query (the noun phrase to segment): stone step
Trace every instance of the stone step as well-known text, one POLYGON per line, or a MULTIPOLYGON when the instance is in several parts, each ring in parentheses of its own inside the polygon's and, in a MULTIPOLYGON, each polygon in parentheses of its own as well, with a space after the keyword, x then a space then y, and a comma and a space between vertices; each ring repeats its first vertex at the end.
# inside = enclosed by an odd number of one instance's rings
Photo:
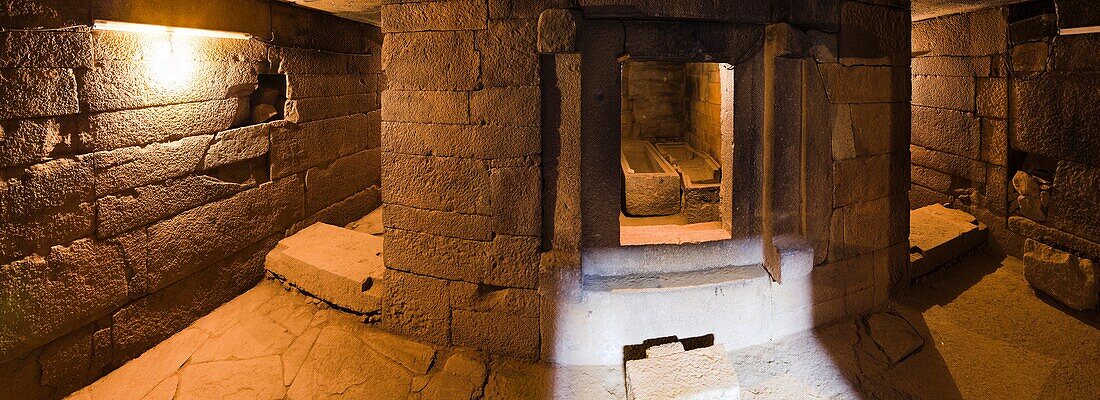
POLYGON ((912 279, 933 271, 946 263, 956 259, 984 243, 987 235, 987 227, 981 223, 972 215, 960 210, 950 209, 939 204, 935 204, 910 211, 910 266, 912 279))
POLYGON ((632 400, 682 399, 709 399, 738 400, 740 396, 740 388, 737 375, 732 362, 722 345, 714 345, 685 351, 680 341, 652 347, 646 350, 646 358, 625 361, 627 399, 632 400))
POLYGON ((307 294, 313 296, 344 309, 364 314, 372 314, 380 311, 382 294, 384 290, 381 280, 385 269, 382 258, 382 237, 322 223, 317 223, 282 240, 266 257, 265 264, 268 271, 280 277, 307 294))

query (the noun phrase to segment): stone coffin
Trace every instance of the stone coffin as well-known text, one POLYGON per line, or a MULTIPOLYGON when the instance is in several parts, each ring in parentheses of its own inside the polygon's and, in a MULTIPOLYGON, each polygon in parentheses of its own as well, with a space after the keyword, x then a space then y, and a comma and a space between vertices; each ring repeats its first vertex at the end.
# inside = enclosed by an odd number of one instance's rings
POLYGON ((643 140, 624 140, 621 147, 621 165, 624 176, 624 212, 631 216, 656 216, 677 214, 681 211, 680 192, 680 177, 673 167, 659 155, 652 144, 643 140))
POLYGON ((696 150, 686 143, 679 142, 659 143, 655 147, 676 169, 682 178, 683 196, 682 211, 688 223, 694 223, 716 221, 720 220, 719 210, 721 179, 721 171, 719 165, 708 156, 696 150))

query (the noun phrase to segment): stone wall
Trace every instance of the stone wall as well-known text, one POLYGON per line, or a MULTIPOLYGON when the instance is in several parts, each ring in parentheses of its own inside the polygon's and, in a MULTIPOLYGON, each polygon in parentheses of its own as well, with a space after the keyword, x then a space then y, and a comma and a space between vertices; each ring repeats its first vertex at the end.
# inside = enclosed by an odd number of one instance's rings
POLYGON ((690 63, 685 66, 690 110, 690 128, 685 135, 685 140, 694 148, 709 155, 715 160, 721 160, 722 126, 721 116, 722 110, 722 92, 720 66, 716 63, 690 63))
MULTIPOLYGON (((857 314, 886 299, 888 285, 904 272, 908 247, 909 39, 908 1, 897 0, 881 6, 852 1, 818 1, 811 7, 787 7, 767 1, 663 2, 647 1, 409 1, 394 1, 382 7, 386 36, 382 59, 389 86, 382 96, 382 169, 386 263, 391 291, 384 305, 383 326, 392 331, 441 344, 478 347, 496 353, 528 358, 550 357, 557 291, 579 284, 580 253, 586 248, 617 247, 621 171, 619 165, 622 57, 700 62, 715 60, 737 65, 736 143, 723 143, 722 163, 734 167, 723 176, 739 195, 722 204, 735 240, 747 241, 746 252, 760 254, 760 238, 805 238, 813 248, 813 265, 781 275, 784 288, 810 298, 808 305, 789 298, 795 313, 813 309, 812 323, 822 323, 846 314, 857 314)), ((772 250, 788 241, 768 242, 772 250)))
POLYGON ((624 139, 653 139, 682 140, 690 125, 686 87, 685 68, 682 63, 666 62, 628 62, 623 64, 622 115, 622 135, 624 139))
POLYGON ((914 23, 913 28, 913 68, 913 186, 911 208, 933 203, 950 203, 973 214, 991 228, 993 248, 1022 257, 1025 236, 1094 258, 1100 257, 1100 235, 1096 235, 1097 196, 1099 143, 1096 135, 1086 134, 1098 130, 1100 95, 1095 89, 1100 83, 1100 63, 1095 54, 1100 47, 1100 34, 1062 35, 1056 32, 1062 16, 1080 20, 1081 15, 1057 15, 1053 2, 1042 2, 954 15, 914 23))
MULTIPOLYGON (((241 9, 226 11, 221 21, 260 19, 265 27, 276 23, 276 41, 293 49, 250 40, 93 30, 90 19, 126 14, 101 3, 99 10, 82 1, 32 1, 10 6, 0 24, 13 30, 0 32, 0 170, 0 314, 0 398, 58 398, 86 384, 131 359, 252 286, 262 277, 264 255, 280 238, 317 220, 343 225, 377 207, 379 199, 380 141, 379 91, 383 84, 378 58, 364 53, 380 51, 381 35, 374 28, 291 7, 261 5, 257 12, 275 12, 278 17, 249 15, 255 2, 242 2, 241 9), (285 120, 253 124, 249 114, 258 102, 279 103, 255 92, 260 73, 285 74, 286 89, 285 120), (344 43, 331 49, 364 56, 305 49, 313 39, 288 32, 307 23, 324 24, 328 37, 344 43)), ((232 22, 216 28, 235 30, 232 22)))

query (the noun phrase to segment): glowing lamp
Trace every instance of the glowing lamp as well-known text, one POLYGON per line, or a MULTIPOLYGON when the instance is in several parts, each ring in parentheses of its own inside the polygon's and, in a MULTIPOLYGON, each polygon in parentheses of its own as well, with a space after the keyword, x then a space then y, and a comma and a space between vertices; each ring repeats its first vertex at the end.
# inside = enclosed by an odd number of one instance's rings
POLYGON ((199 43, 192 40, 179 40, 180 36, 247 40, 251 38, 249 34, 237 32, 173 27, 112 21, 96 20, 93 28, 97 30, 116 31, 146 34, 152 36, 144 46, 142 59, 145 63, 146 75, 155 86, 162 90, 176 91, 184 89, 191 81, 195 68, 193 45, 199 43))

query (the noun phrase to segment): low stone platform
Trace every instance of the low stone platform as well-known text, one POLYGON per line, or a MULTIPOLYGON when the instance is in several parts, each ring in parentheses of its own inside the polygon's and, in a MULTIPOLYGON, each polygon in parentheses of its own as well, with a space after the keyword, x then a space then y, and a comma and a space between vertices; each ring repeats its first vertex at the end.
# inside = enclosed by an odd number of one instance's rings
POLYGON ((683 344, 678 341, 656 346, 646 349, 646 358, 626 361, 625 365, 627 396, 629 400, 695 399, 736 400, 740 399, 740 388, 738 384, 736 372, 728 355, 721 344, 685 351, 683 344))
POLYGON ((960 210, 950 209, 938 204, 934 204, 910 211, 910 279, 924 275, 949 262, 959 258, 985 242, 988 228, 972 215, 960 210))
POLYGON ((382 258, 382 237, 318 222, 282 240, 266 257, 265 264, 267 270, 290 284, 311 295, 341 308, 361 314, 374 314, 380 311, 384 287, 381 281, 385 270, 382 258))

